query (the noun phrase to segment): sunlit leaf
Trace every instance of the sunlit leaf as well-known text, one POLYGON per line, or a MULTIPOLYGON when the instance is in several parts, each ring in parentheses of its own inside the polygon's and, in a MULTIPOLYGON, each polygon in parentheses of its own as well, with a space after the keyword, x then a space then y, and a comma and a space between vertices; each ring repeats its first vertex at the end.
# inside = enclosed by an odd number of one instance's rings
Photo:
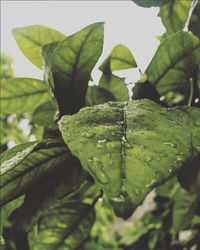
POLYGON ((189 78, 198 64, 200 60, 200 44, 199 39, 190 33, 181 31, 170 36, 162 42, 153 58, 146 71, 148 79, 155 87, 159 94, 164 95, 169 91, 173 91, 179 89, 184 89, 189 78))
POLYGON ((51 101, 51 99, 48 88, 44 81, 38 80, 39 79, 27 78, 10 78, 1 81, 1 99, 0 97, 1 112, 5 114, 10 114, 14 113, 18 114, 22 114, 26 112, 28 113, 34 111, 40 104, 45 102, 47 101, 51 101))
POLYGON ((66 35, 64 35, 58 31, 42 25, 33 25, 24 27, 12 29, 12 33, 19 47, 24 55, 36 66, 41 69, 42 69, 43 65, 43 62, 42 57, 40 51, 42 46, 45 44, 56 41, 60 41, 64 39, 66 35))
POLYGON ((73 154, 80 159, 83 168, 89 172, 104 191, 114 208, 118 216, 129 217, 134 209, 146 196, 152 188, 161 183, 175 173, 189 159, 195 157, 196 153, 194 149, 198 150, 200 139, 200 134, 195 130, 199 128, 200 110, 197 108, 183 107, 179 109, 167 109, 149 100, 140 100, 127 103, 110 102, 103 105, 98 105, 81 109, 79 113, 72 116, 63 116, 59 125, 64 139, 73 154), (195 139, 191 134, 194 133, 195 139), (190 116, 193 112, 194 116, 190 116), (189 119, 193 121, 189 123, 189 119))
POLYGON ((121 70, 133 68, 136 68, 137 66, 136 62, 132 54, 129 49, 125 46, 121 44, 118 44, 118 45, 114 47, 110 54, 106 59, 100 66, 99 69, 105 74, 111 74, 111 72, 121 70))
POLYGON ((99 104, 102 104, 109 101, 114 101, 116 100, 112 93, 108 90, 107 89, 96 86, 89 86, 87 90, 86 97, 86 106, 91 106, 99 104))
POLYGON ((176 32, 183 29, 188 18, 189 11, 192 3, 192 0, 183 1, 177 0, 172 0, 170 1, 162 6, 161 5, 159 15, 161 18, 162 22, 164 25, 166 29, 169 34, 176 32))
POLYGON ((112 74, 110 75, 104 75, 104 73, 100 79, 99 83, 99 87, 101 87, 105 89, 110 91, 113 94, 114 98, 118 101, 128 101, 129 99, 129 95, 127 86, 125 85, 124 78, 121 78, 112 74))
POLYGON ((58 44, 55 50, 51 45, 43 47, 42 53, 44 54, 45 65, 47 65, 47 69, 45 69, 45 78, 51 86, 59 107, 60 114, 73 114, 79 111, 80 108, 84 106, 85 96, 90 78, 90 74, 98 59, 101 54, 103 45, 103 23, 95 23, 68 37, 58 44))
POLYGON ((29 235, 29 239, 31 250, 49 249, 47 250, 60 249, 78 249, 78 247, 81 247, 84 240, 88 238, 90 230, 95 219, 95 215, 93 206, 83 203, 69 202, 67 198, 59 201, 49 208, 47 212, 41 217, 39 227, 39 233, 33 232, 29 235))
POLYGON ((2 154, 1 163, 1 183, 0 187, 1 191, 1 206, 12 200, 16 198, 24 193, 29 189, 34 186, 37 181, 47 182, 47 179, 51 184, 51 181, 57 181, 64 176, 68 175, 71 167, 81 176, 82 174, 81 165, 80 167, 79 161, 72 156, 67 148, 62 141, 58 140, 42 140, 44 141, 31 142, 17 146, 8 150, 2 154), (66 167, 66 164, 69 165, 69 168, 66 167))

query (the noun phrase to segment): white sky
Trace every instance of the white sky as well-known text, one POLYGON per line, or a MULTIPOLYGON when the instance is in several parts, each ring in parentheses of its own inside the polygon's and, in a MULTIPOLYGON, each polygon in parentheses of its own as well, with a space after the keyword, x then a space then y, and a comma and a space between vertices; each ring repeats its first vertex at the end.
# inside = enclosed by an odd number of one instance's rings
POLYGON ((110 52, 115 45, 121 43, 127 46, 133 54, 141 70, 145 70, 154 54, 159 43, 156 36, 166 32, 158 16, 159 8, 143 8, 136 5, 130 0, 112 1, 1 1, 1 50, 12 54, 14 58, 13 66, 16 76, 34 77, 42 79, 42 73, 38 68, 33 65, 26 59, 18 48, 11 34, 13 28, 36 24, 42 24, 60 31, 68 36, 76 32, 90 24, 99 21, 105 21, 105 29, 104 48, 102 56, 97 65, 97 67, 110 52))

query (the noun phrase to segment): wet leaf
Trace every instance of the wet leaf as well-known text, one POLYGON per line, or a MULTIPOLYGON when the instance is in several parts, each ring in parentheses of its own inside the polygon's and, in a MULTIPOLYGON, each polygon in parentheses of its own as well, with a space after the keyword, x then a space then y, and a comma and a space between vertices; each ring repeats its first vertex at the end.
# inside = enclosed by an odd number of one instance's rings
POLYGON ((43 62, 42 57, 40 51, 42 46, 45 44, 56 41, 60 41, 64 39, 66 35, 64 35, 58 31, 42 25, 33 25, 24 27, 18 28, 16 28, 12 30, 12 34, 14 37, 19 47, 24 55, 36 66, 41 69, 43 68, 43 62))
POLYGON ((161 44, 158 49, 147 69, 146 72, 149 81, 156 89, 161 95, 166 95, 170 91, 180 90, 184 91, 184 89, 188 87, 187 85, 189 77, 191 77, 194 70, 197 66, 200 60, 200 44, 199 39, 190 33, 182 31, 179 31, 165 39, 161 44))
POLYGON ((186 22, 188 18, 190 7, 191 9, 192 0, 183 1, 177 0, 172 0, 170 1, 162 6, 161 5, 159 15, 161 18, 162 22, 164 25, 168 33, 171 34, 178 31, 183 29, 185 26, 186 22))
POLYGON ((46 249, 51 250, 58 249, 75 249, 82 245, 83 241, 88 238, 90 230, 95 219, 95 214, 93 206, 85 203, 71 202, 67 199, 64 199, 59 201, 49 208, 43 216, 41 217, 39 227, 38 233, 34 232, 29 234, 29 239, 31 250, 35 250, 46 249))
POLYGON ((88 85, 88 82, 90 79, 91 72, 101 54, 103 46, 103 35, 104 30, 103 23, 95 23, 90 25, 78 32, 66 38, 61 42, 57 46, 55 50, 56 43, 44 46, 42 50, 43 57, 45 61, 45 80, 49 83, 51 87, 58 104, 60 113, 61 115, 66 114, 73 114, 79 111, 80 108, 84 106, 85 102, 85 97, 88 85))
POLYGON ((23 194, 26 192, 36 184, 36 182, 43 182, 50 183, 57 181, 65 176, 69 174, 71 166, 78 173, 76 176, 80 175, 80 179, 83 173, 79 161, 73 157, 67 148, 62 141, 58 140, 44 140, 42 141, 32 142, 19 145, 8 150, 2 154, 1 163, 1 183, 0 187, 1 191, 1 206, 23 194), (69 168, 66 167, 68 163, 69 168))
POLYGON ((199 146, 200 133, 195 132, 195 138, 191 139, 192 132, 199 128, 200 110, 196 108, 185 107, 173 109, 167 109, 149 100, 139 100, 126 103, 110 102, 103 105, 97 105, 93 107, 83 108, 78 114, 71 116, 63 116, 59 125, 64 140, 74 155, 79 158, 84 169, 89 172, 104 191, 114 208, 117 215, 124 217, 129 217, 136 206, 140 204, 149 192, 156 186, 171 176, 183 166, 184 162, 195 156, 199 146), (192 120, 190 114, 194 114, 192 120))
POLYGON ((47 101, 51 101, 51 98, 49 93, 48 88, 44 81, 38 80, 39 79, 27 78, 10 78, 1 81, 1 99, 0 97, 1 112, 4 114, 11 114, 13 113, 18 114, 22 114, 26 112, 32 112, 41 104, 47 101))

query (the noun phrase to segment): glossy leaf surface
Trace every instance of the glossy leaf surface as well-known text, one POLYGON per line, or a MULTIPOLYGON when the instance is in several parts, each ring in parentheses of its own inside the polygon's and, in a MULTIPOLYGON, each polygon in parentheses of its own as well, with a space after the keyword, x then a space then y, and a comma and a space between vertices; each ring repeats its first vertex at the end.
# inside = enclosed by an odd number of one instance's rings
POLYGON ((189 78, 198 64, 200 60, 200 43, 198 38, 191 34, 187 32, 180 31, 172 35, 167 38, 162 42, 153 58, 146 71, 148 79, 154 86, 159 93, 159 94, 164 95, 170 91, 174 91, 178 89, 184 89, 189 78))
POLYGON ((73 154, 80 159, 83 168, 89 172, 99 184, 105 192, 116 212, 119 216, 126 217, 130 216, 133 210, 145 197, 152 188, 162 182, 169 177, 181 167, 183 163, 194 156, 199 148, 200 135, 199 128, 200 110, 197 108, 184 107, 180 109, 167 109, 149 100, 140 100, 127 103, 108 102, 107 104, 84 108, 77 114, 73 116, 63 116, 59 125, 64 139, 73 154), (189 113, 194 113, 194 123, 189 123, 189 113), (193 141, 191 140, 192 135, 193 141))
POLYGON ((114 47, 110 54, 106 59, 100 66, 99 69, 105 74, 111 74, 111 72, 121 70, 133 68, 136 68, 137 66, 136 62, 132 54, 129 49, 125 46, 121 44, 118 44, 118 45, 114 47))
POLYGON ((91 72, 97 61, 102 52, 104 31, 103 23, 96 23, 86 27, 82 30, 66 38, 61 42, 57 46, 54 51, 54 45, 45 46, 42 52, 44 56, 45 64, 45 78, 51 86, 56 99, 58 103, 59 109, 61 115, 66 114, 73 114, 79 111, 80 108, 84 106, 85 96, 90 78, 91 72))
POLYGON ((24 27, 12 29, 12 33, 19 47, 24 55, 36 66, 41 69, 42 69, 43 65, 43 62, 42 57, 40 51, 42 46, 45 44, 56 41, 60 41, 64 39, 65 35, 61 33, 60 32, 45 26, 41 25, 33 25, 24 27))
POLYGON ((185 26, 186 22, 188 18, 189 12, 192 2, 191 0, 184 1, 176 0, 171 0, 166 4, 160 7, 160 10, 159 15, 161 18, 162 22, 164 25, 168 33, 171 34, 178 31, 183 29, 185 26))
POLYGON ((10 78, 1 81, 1 99, 0 97, 1 112, 5 114, 10 114, 14 113, 18 114, 22 114, 26 112, 32 112, 42 103, 47 101, 51 101, 51 99, 48 88, 44 81, 38 80, 39 79, 27 78, 10 78))
POLYGON ((90 230, 94 221, 95 217, 94 209, 90 204, 74 202, 70 202, 66 199, 64 199, 59 201, 49 208, 40 220, 39 233, 33 232, 29 235, 29 239, 31 250, 35 250, 46 249, 50 250, 59 249, 57 250, 64 249, 76 249, 79 247, 81 247, 84 240, 88 238, 90 230))
POLYGON ((43 179, 47 182, 45 179, 47 175, 50 182, 56 175, 59 175, 59 170, 61 176, 66 175, 70 171, 64 166, 71 165, 74 167, 74 171, 77 171, 77 176, 82 174, 81 167, 79 161, 72 156, 67 148, 62 141, 56 140, 42 140, 44 141, 32 142, 28 143, 17 146, 8 150, 2 155, 1 162, 1 206, 12 200, 16 198, 26 192, 35 185, 36 182, 43 179))

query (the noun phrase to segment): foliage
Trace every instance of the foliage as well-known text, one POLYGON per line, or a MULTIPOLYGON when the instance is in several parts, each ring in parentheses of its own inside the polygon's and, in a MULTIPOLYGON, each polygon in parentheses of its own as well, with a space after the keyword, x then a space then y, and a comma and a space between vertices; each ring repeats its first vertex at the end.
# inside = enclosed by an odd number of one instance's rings
POLYGON ((200 249, 200 218, 199 207, 200 195, 200 47, 198 23, 199 4, 191 1, 134 1, 135 3, 143 7, 159 6, 160 10, 159 14, 167 31, 160 39, 161 43, 145 72, 141 73, 141 80, 134 83, 133 92, 131 97, 124 79, 115 75, 115 71, 139 67, 130 50, 122 44, 117 44, 99 67, 102 75, 98 83, 88 86, 88 81, 92 82, 91 73, 102 53, 104 34, 104 23, 95 23, 67 37, 59 32, 41 25, 35 25, 14 29, 12 33, 23 54, 35 65, 44 71, 44 80, 14 77, 8 56, 1 60, 1 122, 4 130, 2 143, 5 147, 11 138, 19 145, 5 151, 1 156, 1 198, 2 234, 1 247, 8 250, 49 249, 135 249, 155 249, 200 249), (19 123, 25 119, 29 121, 30 130, 28 136, 20 135, 19 123), (153 195, 152 204, 142 215, 136 216, 141 204, 149 199, 149 194, 153 195), (30 143, 30 135, 34 135, 38 139, 30 143), (189 232, 188 236, 182 237, 183 232, 189 232), (184 30, 185 24, 192 32, 184 30))

